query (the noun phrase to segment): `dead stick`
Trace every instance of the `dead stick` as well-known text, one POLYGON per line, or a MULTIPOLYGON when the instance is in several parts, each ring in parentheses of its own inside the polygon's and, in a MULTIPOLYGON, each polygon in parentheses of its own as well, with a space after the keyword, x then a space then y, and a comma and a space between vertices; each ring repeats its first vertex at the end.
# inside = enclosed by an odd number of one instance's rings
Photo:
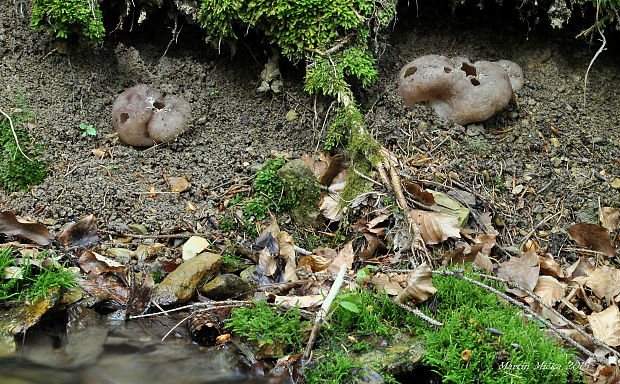
POLYGON ((315 342, 318 336, 319 331, 322 325, 324 320, 328 313, 332 303, 333 302, 343 283, 347 268, 346 264, 342 265, 336 278, 324 302, 316 315, 310 337, 304 351, 303 358, 308 361, 315 342))

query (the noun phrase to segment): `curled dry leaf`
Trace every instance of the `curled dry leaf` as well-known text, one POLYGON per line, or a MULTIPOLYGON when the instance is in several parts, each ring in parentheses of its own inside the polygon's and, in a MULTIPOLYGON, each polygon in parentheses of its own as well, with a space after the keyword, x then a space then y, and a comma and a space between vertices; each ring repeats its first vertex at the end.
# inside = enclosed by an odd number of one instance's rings
MULTIPOLYGON (((528 251, 520 257, 511 257, 509 261, 500 264, 500 268, 498 269, 497 276, 515 283, 524 288, 529 290, 533 290, 537 284, 539 275, 539 267, 537 254, 532 251, 528 251)), ((523 297, 527 295, 524 292, 515 288, 507 288, 506 291, 515 294, 516 296, 523 297)))
POLYGON ((319 209, 323 216, 332 221, 336 222, 341 220, 343 216, 343 208, 344 204, 340 204, 340 198, 338 193, 334 193, 328 195, 324 197, 319 209))
POLYGON ((600 217, 601 225, 609 231, 614 232, 620 228, 620 209, 612 207, 602 207, 600 213, 600 217))
POLYGON ((50 233, 45 225, 38 223, 28 223, 19 221, 11 211, 0 212, 0 233, 10 236, 13 236, 29 240, 40 245, 48 245, 51 241, 50 233))
POLYGON ((541 297, 542 301, 549 306, 553 307, 556 303, 564 298, 565 294, 566 285, 560 282, 553 277, 549 276, 540 276, 534 291, 535 294, 541 297))
POLYGON ((422 237, 425 243, 429 245, 439 243, 446 240, 451 237, 460 238, 460 229, 458 224, 458 220, 456 217, 444 214, 414 209, 411 213, 419 228, 422 237))
POLYGON ((91 214, 81 218, 77 223, 70 224, 63 230, 59 236, 59 239, 64 246, 69 247, 83 247, 90 244, 97 243, 99 239, 97 232, 97 216, 91 214))
POLYGON ((590 288, 595 295, 610 302, 620 293, 620 270, 607 266, 604 266, 586 271, 586 276, 582 276, 574 278, 573 281, 586 286, 590 288))
POLYGON ((613 347, 620 345, 620 313, 616 305, 613 305, 601 312, 592 314, 588 316, 588 320, 591 326, 593 334, 597 339, 613 347))
POLYGON ((404 303, 408 301, 412 301, 416 304, 420 304, 426 300, 438 290, 432 285, 432 271, 429 265, 425 262, 417 267, 407 277, 407 286, 395 299, 397 302, 404 303))
POLYGON ((568 232, 578 245, 603 253, 609 257, 614 257, 616 250, 609 237, 609 231, 605 228, 597 225, 586 223, 577 223, 568 228, 568 232))
POLYGON ((259 255, 259 259, 257 269, 261 273, 266 276, 273 276, 277 269, 277 264, 275 258, 275 254, 271 253, 267 247, 265 247, 260 251, 259 255))
POLYGON ((556 278, 564 278, 566 275, 564 271, 557 262, 550 257, 542 256, 539 255, 538 258, 539 258, 540 270, 541 274, 552 276, 556 278))
POLYGON ((329 267, 327 268, 327 272, 331 274, 337 275, 342 265, 347 265, 347 271, 351 269, 354 261, 353 241, 350 241, 340 250, 329 267))
POLYGON ((419 185, 411 182, 403 178, 402 184, 406 192, 410 194, 414 200, 427 206, 432 206, 436 204, 435 200, 432 193, 423 190, 423 188, 419 185))
POLYGON ((485 270, 488 272, 492 272, 493 268, 493 264, 489 257, 482 252, 485 245, 480 243, 471 245, 465 244, 465 246, 459 248, 447 254, 443 263, 444 266, 453 265, 463 265, 467 263, 474 263, 477 267, 485 270))
POLYGON ((99 275, 110 272, 114 272, 119 273, 124 271, 126 267, 124 265, 104 256, 89 250, 83 251, 78 260, 78 264, 84 272, 99 275))
POLYGON ((281 231, 278 235, 279 253, 279 257, 287 261, 284 268, 284 282, 292 282, 300 280, 295 271, 297 267, 296 256, 294 249, 293 239, 287 232, 281 231))
POLYGON ((374 285, 378 292, 383 292, 389 295, 395 296, 399 294, 403 291, 403 287, 399 283, 405 283, 406 276, 401 274, 392 274, 378 273, 371 277, 370 282, 374 285))
POLYGON ((594 268, 594 264, 592 260, 588 259, 585 259, 581 256, 578 261, 573 264, 566 269, 566 276, 570 278, 575 278, 581 276, 586 276, 586 271, 594 268))
POLYGON ((329 267, 337 254, 333 249, 333 257, 327 257, 323 255, 319 254, 313 254, 302 257, 299 262, 299 266, 309 266, 313 273, 319 272, 324 270, 329 267))

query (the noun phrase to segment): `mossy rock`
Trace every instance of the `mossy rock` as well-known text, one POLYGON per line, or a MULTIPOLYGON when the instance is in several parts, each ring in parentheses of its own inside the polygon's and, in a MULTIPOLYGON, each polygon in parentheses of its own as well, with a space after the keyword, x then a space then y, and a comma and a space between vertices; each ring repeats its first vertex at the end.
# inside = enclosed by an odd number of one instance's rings
POLYGON ((296 224, 305 228, 318 228, 322 223, 322 218, 319 211, 319 204, 321 197, 321 192, 318 181, 316 177, 308 166, 301 159, 297 159, 289 162, 277 171, 277 175, 283 183, 283 188, 286 199, 291 202, 290 214, 296 224))

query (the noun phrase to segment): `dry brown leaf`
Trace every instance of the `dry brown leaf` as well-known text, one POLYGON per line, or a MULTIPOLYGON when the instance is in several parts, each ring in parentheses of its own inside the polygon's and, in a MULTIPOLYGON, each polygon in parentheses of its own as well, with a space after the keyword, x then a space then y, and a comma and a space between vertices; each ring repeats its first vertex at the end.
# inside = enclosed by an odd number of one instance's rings
POLYGON ((572 280, 590 288, 595 295, 601 299, 605 299, 610 303, 620 292, 620 270, 618 269, 607 266, 604 266, 586 271, 586 276, 577 277, 572 280))
POLYGON ((338 193, 334 193, 328 195, 324 197, 319 209, 323 216, 332 221, 336 222, 341 220, 343 216, 343 208, 344 204, 340 204, 340 197, 338 193))
MULTIPOLYGON (((511 281, 526 289, 533 290, 538 282, 539 271, 538 256, 532 251, 528 251, 520 257, 511 257, 509 261, 501 263, 497 273, 498 277, 511 281)), ((523 297, 527 295, 524 292, 515 288, 507 288, 506 291, 515 294, 516 296, 523 297)))
POLYGON ((413 209, 411 213, 419 228, 422 237, 425 243, 429 245, 439 243, 451 237, 460 238, 460 229, 458 224, 458 220, 456 217, 434 212, 413 209))
POLYGON ((307 154, 302 155, 300 159, 309 167, 317 178, 318 179, 323 175, 328 166, 327 161, 328 161, 325 155, 321 153, 319 155, 319 159, 314 159, 311 155, 307 154))
POLYGON ((620 312, 615 304, 601 312, 592 314, 588 316, 588 320, 591 326, 594 337, 603 342, 613 347, 620 345, 620 312))
POLYGON ((485 231, 486 233, 498 235, 500 233, 493 227, 492 220, 492 214, 489 212, 484 211, 481 215, 480 213, 480 221, 483 225, 485 227, 480 229, 485 231))
POLYGON ((307 255, 302 257, 299 262, 299 266, 309 266, 313 273, 319 272, 324 270, 330 266, 337 254, 334 250, 334 257, 328 258, 324 256, 316 254, 307 255))
POLYGON ((97 232, 97 217, 92 214, 82 217, 77 223, 73 223, 67 226, 61 233, 58 238, 64 246, 81 247, 98 242, 99 238, 97 232))
POLYGON ((257 268, 263 275, 268 276, 273 276, 277 269, 277 264, 275 258, 276 255, 269 251, 267 246, 260 251, 259 256, 259 260, 257 268))
POLYGON ((577 223, 568 228, 568 232, 578 245, 603 253, 609 257, 614 257, 616 250, 611 241, 609 235, 609 231, 605 228, 597 225, 586 223, 577 223))
POLYGON ((383 292, 389 295, 395 296, 399 294, 403 291, 403 287, 400 285, 400 281, 406 279, 406 276, 399 274, 392 274, 378 273, 371 277, 370 281, 375 287, 379 292, 383 292))
POLYGON ((325 171, 322 175, 318 176, 318 180, 321 185, 331 186, 334 181, 341 174, 347 169, 349 164, 344 155, 340 154, 336 154, 330 158, 325 171))
POLYGON ((190 189, 192 184, 188 181, 186 177, 168 177, 168 182, 170 186, 172 192, 184 192, 190 189))
POLYGON ((423 190, 423 188, 419 185, 411 182, 403 178, 402 183, 405 190, 411 195, 414 200, 427 206, 432 206, 436 204, 435 199, 432 193, 423 190))
POLYGON ((538 258, 539 258, 540 270, 541 274, 552 276, 556 278, 563 278, 566 276, 563 270, 557 262, 550 257, 542 256, 539 255, 538 258))
POLYGON ((51 241, 50 233, 45 225, 38 223, 28 223, 19 221, 15 215, 10 211, 0 212, 0 233, 10 236, 26 239, 40 245, 48 245, 51 241))
POLYGON ((612 207, 602 207, 600 213, 600 217, 601 225, 609 231, 614 232, 620 228, 620 209, 612 207))
POLYGON ((475 245, 461 247, 453 251, 446 254, 443 264, 444 266, 455 265, 463 265, 467 263, 473 263, 477 256, 481 251, 485 244, 473 244, 475 245))
POLYGON ((80 256, 77 263, 84 272, 98 275, 109 272, 114 272, 118 273, 123 272, 126 268, 124 265, 102 255, 96 253, 86 249, 80 256))
POLYGON ((342 265, 346 265, 349 271, 352 267, 354 259, 353 241, 351 241, 345 245, 338 253, 338 254, 334 259, 330 266, 327 268, 327 272, 331 274, 337 275, 342 265))
POLYGON ((420 304, 426 300, 438 290, 432 285, 432 271, 430 266, 425 262, 414 269, 407 277, 407 286, 395 299, 397 302, 404 303, 408 301, 412 301, 416 304, 420 304))
POLYGON ((497 235, 495 234, 481 234, 477 236, 472 240, 477 244, 482 244, 484 245, 480 252, 484 255, 489 256, 490 256, 492 248, 496 245, 496 239, 497 235))
POLYGON ((561 300, 565 297, 565 293, 566 285, 560 282, 552 276, 540 276, 534 291, 535 294, 541 297, 542 301, 549 306, 553 307, 556 303, 561 300))
POLYGON ((573 264, 566 269, 566 276, 570 278, 575 278, 581 276, 585 276, 587 270, 594 268, 594 264, 591 260, 580 257, 578 261, 573 264))
POLYGON ((295 271, 297 267, 296 260, 296 255, 294 250, 294 246, 292 236, 286 232, 282 231, 278 235, 279 253, 279 257, 285 259, 286 261, 283 278, 284 278, 284 282, 292 282, 300 280, 295 271))

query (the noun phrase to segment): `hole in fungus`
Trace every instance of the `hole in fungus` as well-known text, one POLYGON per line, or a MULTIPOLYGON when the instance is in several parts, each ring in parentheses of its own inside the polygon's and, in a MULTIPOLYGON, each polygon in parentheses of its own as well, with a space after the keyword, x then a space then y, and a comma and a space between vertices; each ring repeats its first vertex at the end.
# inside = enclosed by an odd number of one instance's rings
POLYGON ((125 123, 128 119, 129 117, 128 113, 121 113, 120 116, 120 121, 121 123, 125 123))
POLYGON ((153 103, 153 106, 158 109, 163 109, 165 107, 165 103, 161 101, 157 101, 153 103))
POLYGON ((472 84, 475 86, 481 85, 480 84, 480 83, 476 78, 472 78, 470 79, 472 84))
POLYGON ((448 67, 444 67, 444 71, 445 73, 449 73, 453 70, 452 69, 448 67))
POLYGON ((476 69, 475 67, 464 62, 462 63, 461 64, 461 70, 463 70, 466 74, 468 76, 476 76, 476 69))
POLYGON ((406 69, 404 76, 407 77, 411 76, 416 73, 417 69, 417 67, 413 66, 409 68, 406 69))

